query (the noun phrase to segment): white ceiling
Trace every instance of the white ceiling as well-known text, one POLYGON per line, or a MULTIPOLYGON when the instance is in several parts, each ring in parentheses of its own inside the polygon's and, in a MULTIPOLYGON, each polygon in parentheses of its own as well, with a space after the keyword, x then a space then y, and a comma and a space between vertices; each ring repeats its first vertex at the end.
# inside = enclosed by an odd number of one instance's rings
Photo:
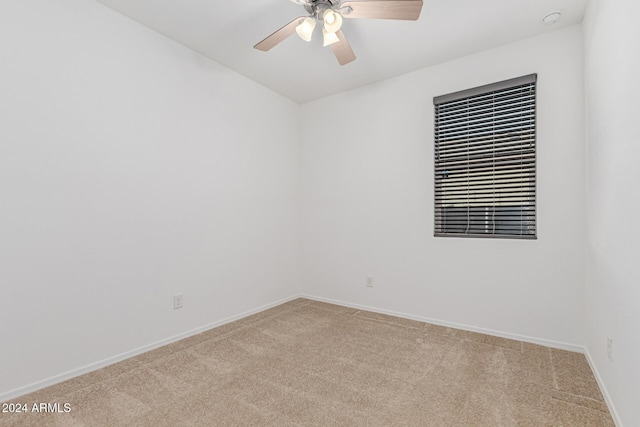
POLYGON ((344 66, 339 65, 330 48, 322 48, 321 33, 317 27, 311 44, 304 42, 295 34, 268 52, 252 49, 255 44, 296 17, 306 15, 304 7, 285 0, 97 0, 102 3, 263 85, 299 103, 305 102, 386 79, 432 65, 582 22, 587 0, 425 0, 419 21, 366 20, 344 19, 343 30, 357 56, 357 60, 344 66), (543 16, 552 11, 562 11, 562 19, 556 25, 546 26, 542 23, 543 16))

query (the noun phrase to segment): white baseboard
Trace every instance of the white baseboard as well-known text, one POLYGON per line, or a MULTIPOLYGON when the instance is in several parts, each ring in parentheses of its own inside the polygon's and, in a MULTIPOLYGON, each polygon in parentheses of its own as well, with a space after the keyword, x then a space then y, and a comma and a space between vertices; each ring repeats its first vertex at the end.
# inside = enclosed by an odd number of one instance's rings
POLYGON ((585 351, 584 346, 573 344, 538 338, 475 327, 473 326, 444 321, 431 318, 368 306, 337 300, 309 295, 303 293, 300 297, 309 299, 343 306, 363 310, 429 323, 468 331, 481 333, 494 336, 522 341, 549 347, 581 353, 585 351))
POLYGON ((152 350, 226 324, 260 312, 298 298, 303 298, 384 314, 475 332, 532 343, 549 347, 582 353, 585 353, 603 393, 617 426, 622 426, 594 364, 583 346, 491 330, 420 316, 326 298, 305 294, 298 294, 220 320, 152 343, 60 374, 0 394, 0 402, 4 402, 41 389, 102 368, 152 350))
POLYGON ((595 363, 594 362, 587 348, 585 346, 584 353, 586 358, 589 364, 598 384, 614 422, 617 427, 623 427, 623 425, 613 403, 613 402, 604 383, 595 363))
POLYGON ((102 368, 155 349, 189 337, 260 312, 298 298, 300 297, 296 295, 294 296, 285 298, 223 319, 152 343, 84 366, 12 390, 0 394, 0 402, 5 402, 21 396, 70 379, 102 368))

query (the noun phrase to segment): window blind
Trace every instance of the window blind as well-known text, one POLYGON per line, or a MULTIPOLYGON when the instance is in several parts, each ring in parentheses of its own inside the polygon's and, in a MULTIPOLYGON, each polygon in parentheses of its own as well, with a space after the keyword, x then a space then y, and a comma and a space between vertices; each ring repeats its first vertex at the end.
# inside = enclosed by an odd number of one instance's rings
POLYGON ((536 238, 536 74, 518 78, 434 98, 435 114, 435 236, 536 238))

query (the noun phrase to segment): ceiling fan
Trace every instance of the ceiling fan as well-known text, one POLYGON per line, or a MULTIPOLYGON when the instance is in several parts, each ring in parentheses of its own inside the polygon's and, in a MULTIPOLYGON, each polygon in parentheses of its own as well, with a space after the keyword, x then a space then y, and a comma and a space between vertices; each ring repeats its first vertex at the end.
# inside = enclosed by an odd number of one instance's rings
POLYGON ((287 38, 295 32, 305 41, 310 41, 317 23, 321 21, 323 25, 323 45, 331 47, 341 66, 357 59, 341 28, 343 18, 393 19, 398 20, 418 20, 423 4, 423 0, 290 0, 295 3, 303 6, 310 15, 296 18, 254 46, 254 48, 263 51, 269 50, 287 38))

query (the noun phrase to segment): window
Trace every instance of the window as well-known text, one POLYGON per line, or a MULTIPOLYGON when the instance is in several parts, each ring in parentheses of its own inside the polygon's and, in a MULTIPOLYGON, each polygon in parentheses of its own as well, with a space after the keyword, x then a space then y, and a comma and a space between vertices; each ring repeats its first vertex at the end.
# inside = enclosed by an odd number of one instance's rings
POLYGON ((520 238, 536 239, 536 74, 526 76, 434 98, 435 112, 435 236, 520 238))

